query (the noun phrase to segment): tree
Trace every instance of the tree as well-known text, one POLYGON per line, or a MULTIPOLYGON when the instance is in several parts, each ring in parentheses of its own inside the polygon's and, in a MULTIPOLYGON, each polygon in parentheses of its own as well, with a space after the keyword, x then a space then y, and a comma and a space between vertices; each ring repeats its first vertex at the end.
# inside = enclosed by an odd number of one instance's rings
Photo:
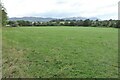
POLYGON ((69 27, 70 26, 75 26, 75 21, 70 21, 69 27))
MULTIPOLYGON (((19 20, 17 22, 19 26, 32 26, 32 22, 29 21, 19 20)), ((37 25, 39 23, 35 22, 34 25, 37 25)))
POLYGON ((118 20, 116 26, 116 28, 120 28, 120 20, 118 20))
POLYGON ((7 19, 8 19, 6 10, 4 6, 0 3, 1 14, 2 24, 4 27, 7 23, 7 19))
POLYGON ((16 21, 9 21, 6 23, 12 27, 17 27, 18 26, 18 22, 16 21))
POLYGON ((91 21, 88 19, 86 19, 83 24, 85 26, 91 26, 91 21))
POLYGON ((76 26, 83 26, 84 21, 83 20, 80 20, 76 21, 76 26))

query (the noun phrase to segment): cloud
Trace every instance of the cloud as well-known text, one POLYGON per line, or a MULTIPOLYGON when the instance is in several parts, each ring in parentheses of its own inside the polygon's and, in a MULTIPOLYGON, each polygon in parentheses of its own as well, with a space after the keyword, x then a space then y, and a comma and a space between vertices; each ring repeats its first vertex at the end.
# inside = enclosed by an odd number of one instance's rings
POLYGON ((31 16, 48 17, 59 17, 57 18, 64 17, 80 16, 87 17, 98 17, 104 19, 108 19, 112 18, 113 19, 117 19, 118 9, 118 5, 117 5, 119 0, 2 0, 2 1, 7 9, 8 15, 10 17, 16 17, 31 16))

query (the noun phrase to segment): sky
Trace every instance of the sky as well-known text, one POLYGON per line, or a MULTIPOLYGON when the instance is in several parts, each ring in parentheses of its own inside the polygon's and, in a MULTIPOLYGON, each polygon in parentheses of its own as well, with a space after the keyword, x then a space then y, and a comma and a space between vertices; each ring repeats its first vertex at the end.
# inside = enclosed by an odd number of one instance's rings
POLYGON ((7 11, 8 15, 8 17, 50 17, 55 18, 72 17, 87 17, 87 18, 91 17, 95 17, 99 18, 103 20, 114 19, 118 19, 118 3, 120 0, 1 0, 3 4, 7 11))

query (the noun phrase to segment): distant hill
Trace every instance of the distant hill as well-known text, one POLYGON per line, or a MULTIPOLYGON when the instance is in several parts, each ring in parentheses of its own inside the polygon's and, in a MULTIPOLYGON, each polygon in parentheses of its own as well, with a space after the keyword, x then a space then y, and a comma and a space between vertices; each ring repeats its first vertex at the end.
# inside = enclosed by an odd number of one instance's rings
POLYGON ((102 20, 100 19, 95 17, 91 17, 88 19, 93 20, 102 20))
POLYGON ((87 17, 69 17, 67 18, 62 18, 65 20, 84 20, 88 19, 93 20, 98 20, 96 19, 101 20, 95 17, 85 18, 87 17))
MULTIPOLYGON (((9 20, 13 21, 22 20, 34 22, 38 21, 43 22, 45 22, 57 19, 58 18, 50 18, 36 17, 20 17, 22 18, 12 17, 14 18, 9 18, 9 20)), ((82 17, 69 17, 67 18, 63 18, 61 19, 68 20, 84 20, 88 19, 93 20, 98 20, 96 19, 101 20, 95 17, 88 18, 82 17)))
POLYGON ((12 17, 14 18, 9 18, 9 20, 13 21, 22 20, 34 22, 38 21, 45 22, 50 21, 56 18, 48 18, 36 17, 20 17, 22 18, 12 17))
POLYGON ((82 17, 70 17, 66 18, 62 18, 65 20, 86 20, 88 18, 82 17))

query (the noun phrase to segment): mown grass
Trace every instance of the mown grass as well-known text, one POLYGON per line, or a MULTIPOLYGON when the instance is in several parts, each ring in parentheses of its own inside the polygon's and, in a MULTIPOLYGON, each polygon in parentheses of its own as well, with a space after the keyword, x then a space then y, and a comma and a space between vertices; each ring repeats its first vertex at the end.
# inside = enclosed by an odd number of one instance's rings
POLYGON ((2 28, 0 26, 0 80, 2 77, 2 28))
POLYGON ((114 78, 118 77, 118 29, 111 28, 107 28, 77 27, 20 27, 18 28, 3 28, 3 77, 16 77, 16 78, 20 77, 24 78, 29 77, 34 77, 39 78, 37 77, 48 78, 54 77, 63 78, 109 78, 114 78))

